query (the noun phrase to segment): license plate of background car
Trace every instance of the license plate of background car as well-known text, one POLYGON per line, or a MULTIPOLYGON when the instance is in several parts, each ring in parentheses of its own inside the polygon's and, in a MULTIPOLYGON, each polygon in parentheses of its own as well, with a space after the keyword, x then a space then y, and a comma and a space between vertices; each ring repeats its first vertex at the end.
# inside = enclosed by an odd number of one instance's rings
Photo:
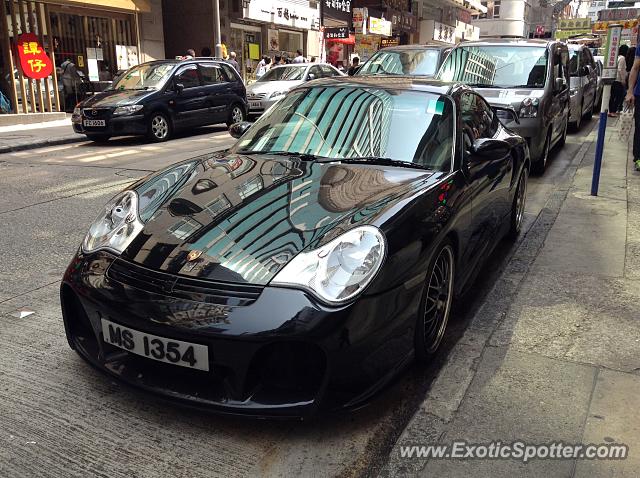
POLYGON ((102 318, 101 322, 104 341, 109 344, 150 359, 188 368, 209 371, 208 347, 204 345, 186 342, 145 333, 110 321, 102 318))
POLYGON ((262 106, 261 102, 250 102, 250 108, 253 109, 261 109, 262 107, 262 106))
POLYGON ((84 126, 94 127, 99 126, 97 127, 101 126, 103 127, 106 125, 105 120, 84 120, 83 123, 84 126))

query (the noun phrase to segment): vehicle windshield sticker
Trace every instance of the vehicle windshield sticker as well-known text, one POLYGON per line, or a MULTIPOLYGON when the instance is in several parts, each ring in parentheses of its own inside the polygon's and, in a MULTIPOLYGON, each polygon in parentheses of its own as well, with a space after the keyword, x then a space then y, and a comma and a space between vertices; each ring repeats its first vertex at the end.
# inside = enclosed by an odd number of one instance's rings
POLYGON ((443 113, 444 107, 444 101, 438 100, 429 100, 427 109, 427 113, 430 114, 435 114, 440 115, 443 113))

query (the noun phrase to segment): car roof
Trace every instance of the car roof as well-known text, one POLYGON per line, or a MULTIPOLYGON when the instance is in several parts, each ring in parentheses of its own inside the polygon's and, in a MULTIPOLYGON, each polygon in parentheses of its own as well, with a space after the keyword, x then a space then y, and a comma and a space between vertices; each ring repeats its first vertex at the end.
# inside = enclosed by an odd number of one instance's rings
POLYGON ((555 40, 533 39, 513 38, 485 38, 485 39, 474 41, 468 41, 462 42, 457 46, 467 46, 474 45, 478 46, 491 45, 507 45, 530 46, 547 46, 548 44, 558 42, 555 40))
POLYGON ((380 50, 385 51, 396 51, 419 50, 443 50, 453 48, 454 45, 446 46, 434 44, 411 44, 407 45, 398 45, 385 47, 380 50))
POLYGON ((470 90, 470 88, 460 83, 445 82, 440 80, 436 80, 425 77, 402 75, 371 75, 369 76, 352 76, 325 78, 314 80, 303 85, 301 87, 351 86, 354 87, 372 87, 382 88, 387 90, 408 91, 415 91, 439 94, 444 95, 450 95, 461 89, 470 90))

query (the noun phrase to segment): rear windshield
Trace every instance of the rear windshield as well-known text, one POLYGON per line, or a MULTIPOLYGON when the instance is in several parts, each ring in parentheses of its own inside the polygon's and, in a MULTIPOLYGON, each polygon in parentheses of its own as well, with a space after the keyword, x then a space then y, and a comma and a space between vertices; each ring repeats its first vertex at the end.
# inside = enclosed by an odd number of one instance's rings
POLYGON ((297 80, 302 80, 305 72, 306 68, 305 66, 286 66, 284 67, 280 67, 272 68, 259 79, 256 81, 259 82, 297 80))
POLYGON ((543 88, 545 84, 548 59, 547 47, 541 46, 527 46, 490 45, 486 46, 471 46, 457 47, 450 53, 437 76, 444 81, 456 81, 480 87, 521 88, 543 88))

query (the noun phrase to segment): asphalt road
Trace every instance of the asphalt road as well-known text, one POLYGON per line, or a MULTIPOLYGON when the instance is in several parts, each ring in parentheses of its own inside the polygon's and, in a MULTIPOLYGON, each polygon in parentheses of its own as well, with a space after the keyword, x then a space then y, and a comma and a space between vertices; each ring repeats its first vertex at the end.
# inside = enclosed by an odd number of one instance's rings
MULTIPOLYGON (((455 307, 446 339, 437 360, 425 368, 414 365, 365 408, 354 412, 325 415, 309 422, 267 422, 205 415, 166 404, 122 386, 94 370, 69 349, 63 332, 58 295, 59 280, 91 221, 108 198, 134 180, 175 161, 229 146, 233 141, 222 127, 209 127, 159 145, 132 138, 113 139, 106 145, 79 143, 0 155, 0 477, 63 476, 135 477, 168 476, 210 477, 263 476, 372 476, 381 468, 393 443, 422 400, 450 350, 512 256, 516 247, 505 241, 491 257, 470 294, 455 307)), ((525 233, 537 217, 594 123, 590 122, 569 138, 563 150, 556 152, 544 177, 531 177, 525 223, 525 233)))

